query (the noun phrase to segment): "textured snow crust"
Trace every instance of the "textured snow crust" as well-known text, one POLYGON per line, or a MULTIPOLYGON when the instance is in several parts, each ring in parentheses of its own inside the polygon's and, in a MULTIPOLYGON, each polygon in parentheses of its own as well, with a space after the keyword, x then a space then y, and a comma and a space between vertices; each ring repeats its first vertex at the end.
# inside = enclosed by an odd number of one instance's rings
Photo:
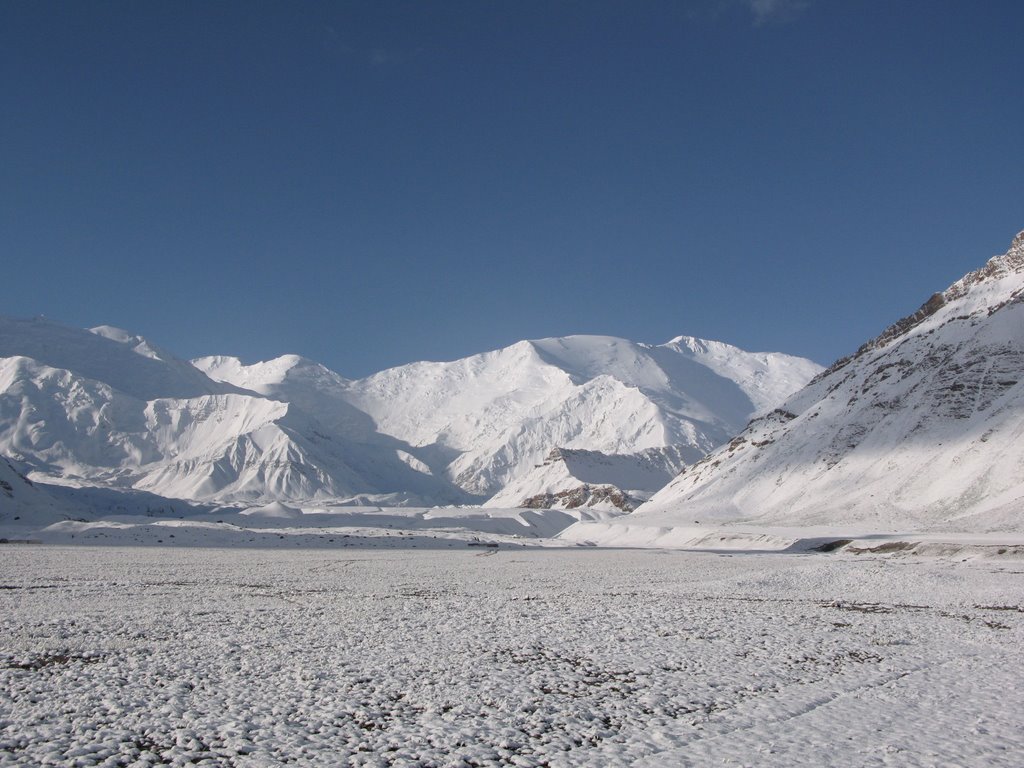
POLYGON ((1019 766, 1023 758, 1024 578, 1018 569, 983 560, 962 563, 889 557, 747 555, 592 550, 330 551, 230 550, 5 546, 0 595, 0 765, 435 766, 704 766, 708 765, 1019 766))
POLYGON ((895 324, 852 356, 842 359, 775 410, 753 420, 738 437, 687 469, 637 511, 630 525, 674 526, 735 521, 765 525, 818 525, 872 527, 878 530, 1021 531, 1024 524, 1024 232, 1007 252, 933 297, 919 311, 895 324))

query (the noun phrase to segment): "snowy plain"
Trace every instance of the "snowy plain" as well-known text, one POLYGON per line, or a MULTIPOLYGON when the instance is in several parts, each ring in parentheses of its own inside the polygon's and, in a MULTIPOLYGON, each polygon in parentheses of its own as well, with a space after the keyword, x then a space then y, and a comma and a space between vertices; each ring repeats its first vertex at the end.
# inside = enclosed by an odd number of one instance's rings
POLYGON ((458 549, 265 547, 235 548, 3 545, 0 554, 0 765, 477 766, 897 765, 1018 766, 1024 762, 1024 570, 1019 559, 988 557, 957 559, 888 555, 732 553, 577 548, 470 547, 463 541, 458 549))

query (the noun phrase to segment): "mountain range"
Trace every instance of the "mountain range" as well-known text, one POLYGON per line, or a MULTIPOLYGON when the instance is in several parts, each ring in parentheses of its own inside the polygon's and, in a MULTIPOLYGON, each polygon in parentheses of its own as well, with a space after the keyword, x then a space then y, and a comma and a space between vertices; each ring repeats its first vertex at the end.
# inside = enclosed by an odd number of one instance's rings
POLYGON ((220 356, 183 361, 139 336, 108 326, 83 331, 40 319, 0 319, 0 452, 33 479, 55 485, 119 489, 161 498, 233 504, 266 504, 274 501, 396 505, 488 503, 515 506, 547 500, 560 506, 603 505, 626 512, 647 498, 677 472, 735 434, 751 415, 771 408, 821 370, 811 361, 776 353, 748 353, 726 344, 681 336, 664 345, 641 344, 610 337, 578 336, 524 342, 457 361, 412 363, 357 380, 348 379, 313 361, 292 355, 248 365, 234 357, 220 356), (554 452, 564 457, 555 471, 540 471, 554 452))
POLYGON ((860 531, 1019 532, 1024 491, 1024 237, 1021 232, 1006 252, 960 279, 826 370, 807 360, 777 353, 749 353, 724 343, 681 336, 658 346, 598 335, 531 340, 452 362, 417 362, 350 380, 314 361, 291 355, 249 365, 229 355, 182 361, 139 336, 108 326, 81 331, 41 319, 0 319, 0 519, 8 521, 20 511, 40 520, 61 519, 82 508, 136 514, 166 509, 200 512, 222 505, 272 509, 371 505, 392 506, 481 505, 486 507, 597 508, 561 534, 569 540, 617 543, 660 540, 666 531, 678 531, 677 541, 703 540, 711 528, 847 528, 860 531))

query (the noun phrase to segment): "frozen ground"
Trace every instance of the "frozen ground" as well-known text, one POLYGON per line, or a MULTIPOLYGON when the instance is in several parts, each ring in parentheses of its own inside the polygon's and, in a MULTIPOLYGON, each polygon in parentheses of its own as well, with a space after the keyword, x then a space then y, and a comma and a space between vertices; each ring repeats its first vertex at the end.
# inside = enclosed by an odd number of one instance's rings
POLYGON ((117 546, 153 546, 283 548, 343 548, 347 547, 404 548, 463 548, 469 546, 576 546, 576 542, 552 539, 577 521, 600 522, 613 516, 600 510, 502 509, 471 507, 400 508, 334 506, 297 508, 276 502, 242 511, 225 508, 177 517, 163 513, 156 515, 108 515, 92 520, 73 520, 0 523, 0 540, 25 541, 36 543, 117 546))
POLYGON ((726 554, 586 549, 224 549, 7 545, 0 547, 0 765, 230 765, 581 766, 829 765, 1018 766, 1024 763, 1024 571, 1019 560, 923 558, 844 554, 726 554))

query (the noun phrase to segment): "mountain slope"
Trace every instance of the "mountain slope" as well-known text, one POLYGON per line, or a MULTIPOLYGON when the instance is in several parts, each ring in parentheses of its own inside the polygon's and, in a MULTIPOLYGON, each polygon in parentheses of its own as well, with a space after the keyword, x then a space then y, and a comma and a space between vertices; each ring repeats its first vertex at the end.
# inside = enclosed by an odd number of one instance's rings
POLYGON ((0 456, 0 526, 31 526, 44 525, 68 518, 81 511, 69 502, 55 498, 45 490, 34 484, 17 471, 7 458, 0 456))
POLYGON ((734 441, 687 469, 632 516, 634 522, 650 525, 688 525, 695 522, 744 521, 768 525, 855 525, 886 529, 986 531, 1020 530, 1024 525, 1024 235, 1020 233, 1005 255, 992 258, 984 267, 969 274, 819 376, 772 413, 755 420, 734 441))

